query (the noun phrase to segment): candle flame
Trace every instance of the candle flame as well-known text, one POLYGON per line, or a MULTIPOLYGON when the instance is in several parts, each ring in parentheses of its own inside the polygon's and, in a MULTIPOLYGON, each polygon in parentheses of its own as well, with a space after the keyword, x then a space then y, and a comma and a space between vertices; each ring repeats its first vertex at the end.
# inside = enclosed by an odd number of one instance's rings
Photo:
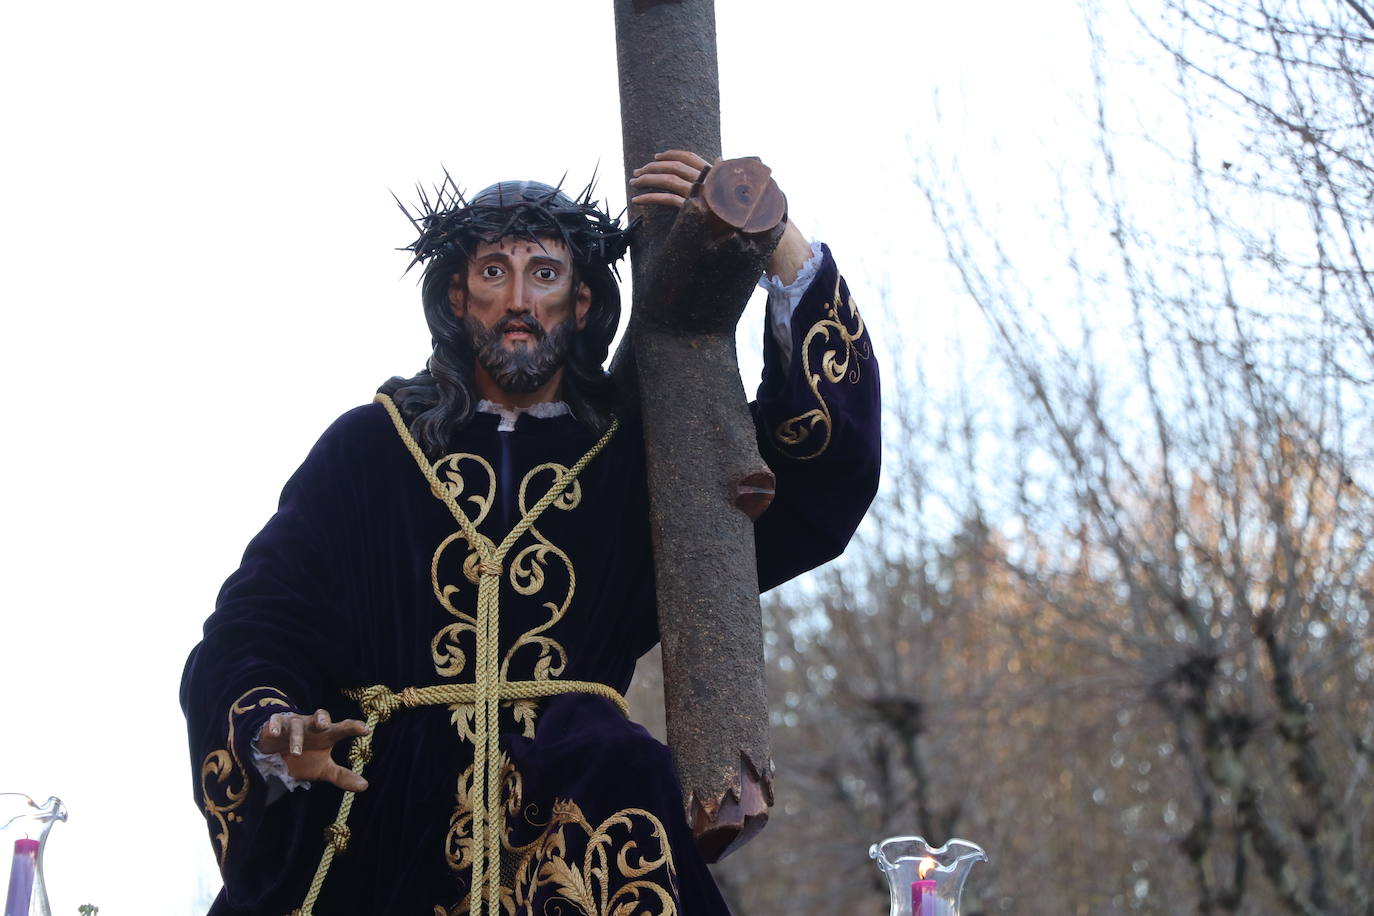
POLYGON ((922 858, 917 868, 919 879, 925 879, 927 874, 938 866, 938 862, 933 858, 927 856, 922 858))

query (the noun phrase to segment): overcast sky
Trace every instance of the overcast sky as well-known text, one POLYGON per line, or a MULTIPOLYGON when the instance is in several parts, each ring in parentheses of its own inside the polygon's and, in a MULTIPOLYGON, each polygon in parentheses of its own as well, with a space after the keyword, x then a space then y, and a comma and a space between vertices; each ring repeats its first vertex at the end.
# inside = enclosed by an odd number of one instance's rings
MULTIPOLYGON (((244 544, 271 514, 281 485, 332 418, 369 398, 384 378, 420 369, 429 348, 413 276, 402 276, 410 230, 390 198, 448 169, 469 191, 499 179, 532 178, 580 187, 600 164, 601 194, 615 211, 624 204, 610 2, 443 3, 67 2, 9 4, 0 20, 3 143, 0 147, 0 351, 11 421, 0 458, 2 579, 0 790, 62 796, 72 817, 51 836, 47 867, 54 912, 68 916, 89 901, 105 916, 200 913, 218 884, 211 847, 195 802, 177 689, 182 664, 244 544)), ((885 291, 909 337, 938 350, 957 329, 980 321, 952 292, 911 177, 915 152, 958 153, 992 195, 1018 187, 1021 165, 1052 159, 1060 119, 1070 118, 1086 52, 1076 4, 851 1, 843 4, 728 0, 718 10, 724 152, 759 155, 772 166, 801 228, 831 244, 862 308, 885 291)), ((742 327, 751 346, 760 334, 757 308, 742 327)), ((744 376, 752 389, 759 362, 749 356, 744 376)), ((905 358, 888 351, 875 325, 880 360, 905 358)))

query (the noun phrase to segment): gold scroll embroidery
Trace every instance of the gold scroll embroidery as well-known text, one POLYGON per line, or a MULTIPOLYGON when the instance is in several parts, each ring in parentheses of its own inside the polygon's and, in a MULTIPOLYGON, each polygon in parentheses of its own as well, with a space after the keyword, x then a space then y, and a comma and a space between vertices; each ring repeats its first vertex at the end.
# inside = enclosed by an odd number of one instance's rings
POLYGON ((829 407, 820 389, 822 380, 834 384, 844 381, 854 385, 861 378, 859 360, 869 360, 872 346, 864 337, 865 327, 851 296, 841 293, 841 279, 837 277, 834 293, 827 304, 824 316, 807 331, 801 349, 804 376, 818 406, 778 424, 773 433, 775 442, 797 460, 811 460, 823 454, 829 445, 833 428, 833 422, 829 407), (790 450, 799 448, 817 436, 821 442, 806 454, 792 454, 790 450), (813 369, 813 349, 819 351, 819 367, 813 369))
MULTIPOLYGON (((539 840, 520 846, 515 845, 512 836, 512 818, 522 818, 526 826, 542 830, 549 822, 537 820, 538 812, 535 806, 523 806, 523 779, 503 751, 499 756, 502 809, 506 816, 501 821, 501 843, 503 852, 513 854, 508 858, 503 855, 503 861, 518 862, 539 840)), ((455 803, 445 840, 445 860, 451 870, 460 871, 470 868, 473 860, 472 836, 471 832, 473 799, 474 766, 469 766, 456 781, 455 803)), ((509 887, 508 876, 503 874, 503 886, 509 887)))
MULTIPOLYGON (((564 473, 556 475, 554 487, 544 493, 494 548, 488 545, 413 438, 393 402, 381 393, 375 399, 384 406, 403 442, 431 487, 434 496, 444 502, 479 559, 476 565, 477 602, 473 706, 474 762, 472 796, 473 851, 471 904, 493 916, 499 916, 501 835, 495 824, 500 816, 499 715, 504 687, 520 688, 514 699, 543 695, 543 688, 555 693, 588 692, 623 700, 610 686, 593 682, 547 680, 520 682, 503 681, 499 644, 500 580, 504 560, 545 509, 561 498, 583 469, 604 449, 620 425, 614 417, 600 439, 564 473)), ((326 851, 301 911, 308 916, 332 858, 332 845, 326 851)), ((406 706, 419 701, 422 688, 405 688, 399 695, 386 692, 406 706)), ((346 793, 336 822, 345 823, 353 795, 346 793)), ((456 717, 460 710, 451 705, 456 717)))
MULTIPOLYGON (((542 603, 549 617, 517 637, 502 659, 500 673, 503 680, 510 680, 516 653, 534 654, 529 661, 532 680, 554 680, 566 669, 568 658, 563 645, 545 634, 563 618, 571 604, 575 590, 575 569, 568 555, 531 524, 529 534, 535 542, 521 549, 509 563, 508 581, 517 594, 537 600, 541 592, 557 589, 550 575, 553 568, 564 570, 562 596, 552 595, 542 603)), ((431 560, 431 584, 437 601, 456 620, 442 627, 430 642, 436 672, 445 677, 460 677, 467 667, 468 658, 459 641, 466 634, 476 634, 476 614, 462 609, 476 604, 477 561, 483 551, 468 543, 468 536, 460 529, 443 540, 431 560), (445 553, 456 545, 467 552, 462 564, 464 578, 454 583, 441 582, 441 564, 445 553)), ((482 524, 496 497, 496 476, 490 464, 479 456, 465 453, 445 456, 432 466, 449 496, 459 500, 469 484, 463 472, 485 478, 484 484, 464 500, 473 506, 472 527, 482 524)), ((568 466, 549 461, 526 472, 518 488, 518 510, 523 517, 529 510, 531 484, 539 477, 553 475, 547 490, 558 490, 569 472, 568 466)), ((535 700, 507 701, 525 737, 533 737, 538 706, 535 700)), ((475 741, 475 708, 470 704, 451 707, 451 719, 460 738, 475 741)), ((581 504, 581 485, 574 479, 549 507, 568 512, 581 504)), ((492 540, 478 533, 486 553, 494 549, 492 540)))
MULTIPOLYGON (((564 473, 556 474, 554 485, 530 507, 497 547, 488 546, 452 493, 451 484, 442 480, 411 435, 392 400, 380 393, 375 400, 382 404, 437 499, 444 502, 478 558, 474 571, 478 590, 475 628, 475 666, 472 699, 475 708, 473 784, 470 790, 473 832, 470 904, 494 916, 499 916, 501 832, 495 824, 500 818, 500 785, 499 714, 503 691, 511 689, 510 700, 570 692, 587 692, 617 700, 624 712, 624 700, 609 686, 595 682, 549 680, 504 682, 499 650, 500 580, 504 560, 544 511, 563 496, 584 468, 603 450, 620 426, 614 416, 601 438, 564 473)), ((413 706, 422 703, 422 694, 435 688, 408 687, 396 694, 380 684, 363 690, 368 698, 387 696, 386 715, 399 706, 413 706)), ((325 852, 300 913, 309 916, 335 851, 332 843, 325 852)), ((457 714, 456 704, 467 702, 463 685, 443 685, 433 699, 446 704, 457 714)), ((354 793, 346 793, 335 823, 345 826, 354 793)), ((381 722, 383 708, 378 706, 368 713, 369 724, 381 722)), ((360 772, 365 762, 360 759, 354 763, 355 772, 360 772)))
MULTIPOLYGON (((443 677, 459 677, 467 666, 467 657, 459 642, 464 633, 476 634, 476 614, 461 610, 453 601, 465 587, 473 593, 464 603, 475 607, 477 575, 464 575, 464 581, 446 584, 440 583, 440 563, 447 549, 460 542, 467 545, 467 554, 463 566, 465 574, 475 565, 483 549, 490 550, 494 547, 488 538, 478 535, 484 543, 480 546, 468 543, 467 534, 461 529, 446 537, 436 549, 431 559, 431 585, 437 601, 456 621, 441 628, 431 640, 431 652, 436 672, 443 677)), ((442 482, 445 492, 434 494, 442 500, 446 496, 469 503, 473 511, 471 516, 474 529, 487 517, 495 497, 496 476, 491 464, 479 456, 465 453, 455 453, 440 458, 433 466, 436 477, 442 482), (469 464, 485 475, 485 485, 464 497, 467 482, 462 469, 469 464)), ((470 722, 468 732, 464 737, 470 737, 470 722)))
MULTIPOLYGON (((621 809, 597 825, 592 825, 575 802, 558 799, 548 820, 541 823, 538 810, 523 803, 523 779, 503 753, 501 759, 505 822, 502 828, 502 849, 516 865, 509 871, 503 869, 501 888, 501 911, 518 916, 536 916, 535 897, 542 889, 550 889, 552 897, 545 903, 570 916, 616 916, 631 913, 641 916, 677 916, 677 878, 665 827, 650 811, 637 808, 621 809), (510 822, 516 817, 540 831, 531 842, 521 845, 512 843, 510 822), (570 856, 572 838, 585 838, 585 849, 579 860, 570 856)), ((457 782, 458 805, 451 820, 445 846, 447 864, 456 871, 469 868, 472 860, 471 815, 468 806, 471 797, 473 772, 471 766, 457 782)), ((470 900, 464 898, 451 907, 433 906, 434 916, 466 916, 470 911, 470 900)))
POLYGON ((206 817, 218 825, 218 831, 212 838, 217 850, 218 864, 223 868, 229 845, 230 826, 243 820, 237 810, 247 798, 249 789, 248 774, 236 751, 235 734, 239 718, 254 709, 272 706, 289 707, 285 694, 276 688, 266 687, 255 687, 244 693, 232 704, 228 713, 227 747, 212 751, 207 755, 200 768, 200 784, 206 817), (254 695, 265 692, 269 695, 258 697, 255 702, 248 699, 254 695))
MULTIPOLYGON (((510 563, 509 580, 516 593, 532 599, 545 589, 552 562, 560 564, 566 576, 566 585, 561 601, 545 600, 541 606, 550 614, 547 620, 521 634, 504 656, 501 666, 501 679, 509 681, 511 667, 516 654, 530 647, 538 650, 532 665, 531 680, 544 681, 558 678, 567 667, 567 653, 562 645, 545 634, 565 616, 572 602, 576 587, 575 568, 568 555, 550 541, 532 523, 528 532, 535 542, 520 550, 510 563)), ((551 461, 532 468, 521 481, 518 493, 518 510, 522 516, 529 511, 528 493, 532 482, 540 475, 552 473, 553 477, 546 490, 558 491, 569 473, 569 467, 551 461)), ((516 700, 513 711, 516 719, 522 726, 525 737, 534 737, 538 705, 532 700, 516 700)), ((580 483, 574 479, 551 505, 551 509, 570 511, 580 506, 582 495, 580 483)))
POLYGON ((583 916, 617 916, 630 913, 646 916, 677 916, 675 897, 677 882, 666 830, 661 822, 647 809, 624 808, 593 827, 576 803, 562 799, 555 803, 550 823, 517 870, 508 911, 533 916, 535 896, 542 888, 550 888, 554 894, 549 902, 565 902, 583 916), (580 833, 586 837, 586 846, 580 861, 569 858, 569 836, 580 833))

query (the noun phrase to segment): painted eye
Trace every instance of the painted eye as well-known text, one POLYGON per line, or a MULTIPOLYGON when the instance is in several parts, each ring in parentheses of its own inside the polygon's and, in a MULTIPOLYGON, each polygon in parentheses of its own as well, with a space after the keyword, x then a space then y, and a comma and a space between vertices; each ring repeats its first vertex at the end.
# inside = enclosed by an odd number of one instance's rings
POLYGON ((500 266, 493 264, 489 264, 481 267, 481 276, 488 279, 494 279, 502 276, 504 272, 500 266))
POLYGON ((557 279, 557 273, 552 267, 542 267, 535 270, 535 276, 539 279, 548 282, 557 279))

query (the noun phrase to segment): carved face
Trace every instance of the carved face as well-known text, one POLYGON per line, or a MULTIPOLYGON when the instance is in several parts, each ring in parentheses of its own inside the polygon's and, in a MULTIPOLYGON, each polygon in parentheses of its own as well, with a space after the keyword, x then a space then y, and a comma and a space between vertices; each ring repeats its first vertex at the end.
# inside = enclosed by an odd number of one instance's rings
POLYGON ((556 392, 570 335, 584 328, 592 296, 586 284, 576 282, 571 255, 560 239, 544 239, 539 242, 509 238, 479 245, 467 265, 465 276, 454 276, 448 295, 454 314, 464 321, 473 343, 477 365, 503 392, 529 394, 547 388, 551 398, 556 392))

